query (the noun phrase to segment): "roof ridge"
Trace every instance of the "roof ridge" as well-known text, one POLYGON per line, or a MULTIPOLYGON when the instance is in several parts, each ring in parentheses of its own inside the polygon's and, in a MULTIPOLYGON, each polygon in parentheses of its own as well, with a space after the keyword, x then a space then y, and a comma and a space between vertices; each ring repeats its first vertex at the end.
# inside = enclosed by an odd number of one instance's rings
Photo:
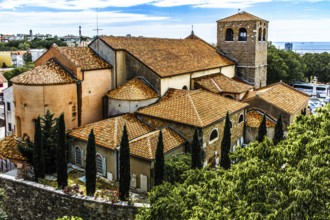
POLYGON ((196 107, 193 101, 190 93, 187 93, 189 101, 191 102, 193 109, 194 110, 199 122, 200 122, 200 125, 203 126, 203 122, 200 117, 200 115, 199 115, 196 107))

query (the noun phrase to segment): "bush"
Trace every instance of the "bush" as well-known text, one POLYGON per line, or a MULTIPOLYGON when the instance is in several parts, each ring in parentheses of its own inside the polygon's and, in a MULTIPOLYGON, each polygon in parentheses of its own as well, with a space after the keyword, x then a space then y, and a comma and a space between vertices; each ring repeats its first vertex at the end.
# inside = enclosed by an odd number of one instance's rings
POLYGON ((80 217, 72 216, 71 217, 67 216, 63 216, 63 217, 56 219, 59 220, 84 220, 80 217))
POLYGON ((73 184, 73 185, 65 187, 63 190, 64 193, 70 195, 83 195, 83 191, 81 190, 80 189, 78 184, 73 184))
POLYGON ((165 181, 169 182, 170 183, 183 182, 184 180, 181 175, 186 171, 191 169, 191 158, 190 154, 182 154, 178 155, 172 156, 171 157, 165 160, 165 170, 164 177, 165 181))

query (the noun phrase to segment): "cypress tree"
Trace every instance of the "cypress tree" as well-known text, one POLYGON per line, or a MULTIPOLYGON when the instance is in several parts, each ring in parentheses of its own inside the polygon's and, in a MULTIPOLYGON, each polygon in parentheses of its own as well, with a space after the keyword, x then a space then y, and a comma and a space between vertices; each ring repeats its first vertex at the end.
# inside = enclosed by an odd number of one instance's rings
POLYGON ((95 137, 93 131, 93 129, 91 129, 89 136, 87 145, 86 162, 85 170, 86 182, 86 194, 89 196, 93 196, 95 192, 96 188, 96 158, 95 141, 95 137))
POLYGON ((281 113, 278 117, 276 124, 275 129, 273 140, 274 145, 277 145, 280 141, 284 139, 284 135, 283 128, 282 118, 281 113))
POLYGON ((229 169, 231 165, 231 161, 230 160, 229 155, 231 144, 231 133, 230 128, 231 130, 231 124, 229 114, 227 111, 226 117, 223 136, 221 143, 221 158, 220 163, 221 167, 222 167, 227 170, 228 169, 229 169))
POLYGON ((56 119, 54 119, 54 114, 51 114, 48 109, 46 113, 41 119, 41 124, 43 139, 44 154, 45 160, 45 171, 47 174, 51 174, 55 172, 56 172, 56 147, 57 143, 56 136, 56 119))
POLYGON ((202 156, 202 151, 198 135, 198 130, 199 129, 195 128, 194 134, 193 136, 192 147, 191 158, 192 156, 191 167, 193 169, 201 169, 203 167, 202 156))
POLYGON ((160 129, 158 140, 156 152, 155 159, 155 186, 162 184, 162 183, 164 179, 164 152, 163 137, 162 132, 160 129))
POLYGON ((264 140, 264 136, 268 135, 267 134, 266 116, 266 113, 265 115, 264 113, 263 118, 259 126, 258 131, 257 141, 260 142, 262 142, 264 140))
POLYGON ((37 181, 40 179, 38 178, 44 178, 45 176, 45 164, 43 148, 43 139, 41 130, 40 117, 38 117, 35 121, 35 131, 34 140, 33 159, 33 164, 36 182, 37 181))
POLYGON ((129 145, 128 134, 127 129, 125 124, 123 131, 123 134, 121 139, 120 148, 120 167, 119 186, 119 196, 120 200, 125 200, 129 197, 130 179, 130 154, 129 145))
POLYGON ((57 123, 58 131, 57 139, 56 158, 56 162, 57 180, 58 188, 62 189, 66 187, 68 184, 67 163, 67 144, 66 140, 65 129, 64 114, 61 114, 58 120, 58 125, 57 123))

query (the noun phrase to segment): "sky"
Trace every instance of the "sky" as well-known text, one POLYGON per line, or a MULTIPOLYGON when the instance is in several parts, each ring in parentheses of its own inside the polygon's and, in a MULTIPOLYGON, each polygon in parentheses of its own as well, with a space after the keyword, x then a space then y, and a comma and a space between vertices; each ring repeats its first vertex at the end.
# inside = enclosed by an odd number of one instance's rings
POLYGON ((239 10, 248 12, 269 21, 269 40, 275 42, 330 42, 330 0, 0 0, 0 34, 14 34, 23 33, 28 34, 30 29, 35 33, 63 36, 69 34, 78 35, 78 27, 82 26, 82 36, 95 36, 98 21, 99 35, 105 35, 124 36, 128 34, 135 36, 170 38, 184 38, 188 36, 193 28, 195 34, 210 43, 216 43, 216 21, 234 14, 239 10))

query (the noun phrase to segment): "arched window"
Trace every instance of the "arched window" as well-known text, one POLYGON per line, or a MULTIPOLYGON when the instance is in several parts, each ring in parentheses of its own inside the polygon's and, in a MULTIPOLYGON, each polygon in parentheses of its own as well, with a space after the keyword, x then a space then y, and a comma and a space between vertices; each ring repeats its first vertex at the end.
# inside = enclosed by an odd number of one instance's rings
POLYGON ((262 41, 262 28, 259 28, 258 37, 258 41, 262 41))
POLYGON ((226 41, 233 41, 234 35, 234 33, 232 29, 230 28, 226 30, 225 42, 226 41))
POLYGON ((212 141, 216 141, 214 140, 218 139, 219 136, 218 131, 217 129, 213 129, 213 130, 210 135, 209 141, 211 142, 212 141))
POLYGON ((239 31, 239 36, 238 40, 241 41, 247 41, 247 30, 244 28, 240 28, 239 31))
POLYGON ((184 85, 182 89, 184 90, 188 90, 188 88, 185 84, 185 87, 184 85))
POLYGON ((266 41, 266 29, 264 29, 263 32, 263 41, 266 41))
POLYGON ((97 173, 104 175, 103 174, 103 159, 101 155, 100 154, 96 154, 96 169, 97 173))
POLYGON ((75 149, 75 164, 80 165, 82 165, 82 157, 81 150, 79 146, 76 146, 75 149))
POLYGON ((244 120, 244 115, 242 114, 240 114, 239 119, 239 123, 243 122, 244 120))

